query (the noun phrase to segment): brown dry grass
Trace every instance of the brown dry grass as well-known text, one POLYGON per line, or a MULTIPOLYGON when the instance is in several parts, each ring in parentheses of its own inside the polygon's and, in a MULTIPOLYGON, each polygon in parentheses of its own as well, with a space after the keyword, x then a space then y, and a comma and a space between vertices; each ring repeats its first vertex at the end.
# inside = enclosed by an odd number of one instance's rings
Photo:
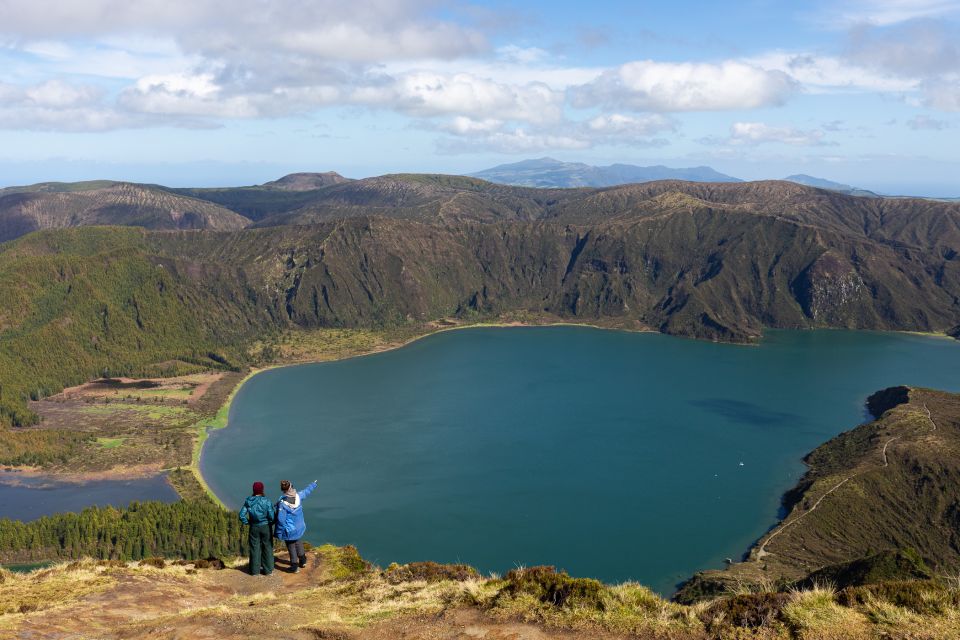
MULTIPOLYGON (((528 640, 548 638, 669 638, 675 640, 738 639, 765 640, 857 640, 871 638, 960 638, 960 613, 955 606, 939 606, 955 601, 956 593, 945 586, 930 593, 944 601, 922 613, 892 603, 881 590, 858 600, 842 600, 829 586, 778 594, 744 594, 770 604, 763 617, 741 618, 722 600, 690 606, 671 603, 642 586, 633 583, 575 591, 580 594, 561 606, 539 597, 536 588, 509 588, 515 578, 485 578, 452 572, 453 579, 437 579, 438 571, 425 578, 397 582, 398 571, 384 572, 364 562, 353 548, 326 545, 311 552, 307 569, 295 575, 278 571, 268 578, 247 576, 241 558, 224 570, 196 569, 189 563, 164 564, 78 561, 22 575, 0 572, 0 635, 46 638, 88 637, 105 638, 179 638, 212 637, 227 639, 270 636, 281 638, 478 638, 528 640)), ((531 574, 536 581, 548 574, 531 574)))

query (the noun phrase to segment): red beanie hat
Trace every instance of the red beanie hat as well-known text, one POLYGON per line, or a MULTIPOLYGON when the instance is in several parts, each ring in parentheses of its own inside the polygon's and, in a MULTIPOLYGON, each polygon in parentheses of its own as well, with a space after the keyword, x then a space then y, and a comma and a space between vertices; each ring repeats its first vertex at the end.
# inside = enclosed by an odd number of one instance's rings
POLYGON ((253 483, 252 490, 254 495, 262 495, 264 491, 264 485, 261 481, 257 481, 253 483))

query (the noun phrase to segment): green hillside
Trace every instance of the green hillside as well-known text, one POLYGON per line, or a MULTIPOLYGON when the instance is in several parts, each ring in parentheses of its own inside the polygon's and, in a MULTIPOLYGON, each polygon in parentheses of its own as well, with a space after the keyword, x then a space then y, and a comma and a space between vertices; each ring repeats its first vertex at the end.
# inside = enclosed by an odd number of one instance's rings
MULTIPOLYGON (((755 341, 764 328, 832 327, 950 332, 960 326, 960 205, 908 199, 855 198, 784 182, 709 184, 668 181, 601 189, 550 190, 510 187, 459 176, 393 175, 311 188, 322 177, 298 176, 287 185, 199 193, 252 194, 281 209, 300 197, 311 204, 261 220, 262 228, 146 231, 142 229, 86 226, 38 232, 0 246, 0 340, 0 421, 25 426, 35 421, 26 402, 103 374, 174 371, 177 362, 229 368, 244 364, 249 346, 279 331, 319 327, 416 329, 441 319, 490 319, 510 314, 656 330, 675 335, 735 342, 755 341)), ((82 436, 46 431, 3 432, 8 460, 26 461, 38 442, 58 456, 82 436)), ((152 188, 95 184, 73 192, 65 186, 38 195, 73 197, 116 189, 125 197, 173 198, 227 211, 213 204, 152 188)), ((228 211, 241 228, 247 219, 228 211)), ((141 219, 127 216, 124 224, 140 225, 141 219)))
MULTIPOLYGON (((0 299, 7 301, 0 313, 0 413, 7 424, 27 426, 36 420, 25 401, 43 397, 68 386, 104 375, 162 373, 180 361, 212 367, 231 367, 244 360, 243 346, 271 322, 255 293, 247 288, 235 270, 219 270, 215 265, 180 263, 150 254, 144 231, 125 228, 87 228, 41 232, 0 247, 0 299)), ((37 455, 59 456, 81 435, 32 430, 0 431, 4 462, 34 462, 37 440, 44 442, 37 455)))

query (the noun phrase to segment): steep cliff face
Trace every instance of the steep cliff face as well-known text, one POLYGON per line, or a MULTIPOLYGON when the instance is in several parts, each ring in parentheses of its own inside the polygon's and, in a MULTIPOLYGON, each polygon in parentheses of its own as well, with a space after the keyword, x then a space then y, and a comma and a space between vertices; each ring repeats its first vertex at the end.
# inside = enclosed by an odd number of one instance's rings
POLYGON ((842 327, 876 329, 948 330, 960 320, 960 282, 936 279, 935 257, 899 252, 889 247, 781 219, 734 211, 697 208, 648 217, 591 224, 568 224, 554 221, 429 223, 401 219, 358 217, 302 227, 279 226, 233 234, 157 236, 155 250, 171 258, 233 265, 270 303, 274 315, 296 326, 359 326, 521 310, 583 321, 603 320, 653 328, 672 334, 740 342, 758 337, 763 327, 842 327))
POLYGON ((858 320, 863 320, 864 307, 870 307, 870 295, 862 278, 850 261, 828 250, 819 257, 799 275, 794 284, 795 293, 806 314, 813 322, 833 326, 856 326, 858 320))

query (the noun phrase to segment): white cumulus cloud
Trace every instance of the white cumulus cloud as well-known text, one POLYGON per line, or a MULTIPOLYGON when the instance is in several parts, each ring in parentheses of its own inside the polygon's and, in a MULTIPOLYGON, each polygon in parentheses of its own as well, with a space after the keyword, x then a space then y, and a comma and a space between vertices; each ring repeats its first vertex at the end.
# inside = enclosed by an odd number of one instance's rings
POLYGON ((384 58, 450 57, 487 48, 482 32, 451 21, 430 17, 432 3, 421 0, 353 0, 348 3, 337 0, 153 0, 93 0, 75 1, 53 0, 0 0, 0 32, 38 39, 61 39, 137 34, 174 39, 187 51, 224 59, 256 60, 258 56, 297 55, 371 63, 384 58))
POLYGON ((726 61, 719 63, 673 63, 646 60, 631 62, 604 72, 594 80, 571 90, 573 104, 582 107, 599 106, 665 112, 748 109, 781 104, 798 89, 798 83, 782 71, 765 69, 739 61, 726 61))
POLYGON ((775 126, 760 122, 736 122, 731 126, 729 136, 725 138, 712 137, 699 140, 705 144, 734 146, 745 145, 758 145, 768 143, 775 143, 802 146, 820 145, 825 143, 823 131, 818 129, 803 130, 787 126, 775 126))
POLYGON ((351 95, 351 101, 360 104, 389 107, 418 116, 433 116, 454 114, 483 119, 493 118, 538 123, 556 122, 562 118, 563 94, 543 83, 533 82, 523 85, 506 84, 464 73, 448 75, 429 71, 417 71, 403 74, 382 83, 359 88, 351 95))
POLYGON ((482 150, 506 153, 522 153, 554 150, 583 149, 604 145, 611 146, 628 146, 638 148, 665 146, 669 142, 656 134, 675 131, 678 125, 671 119, 661 114, 627 115, 615 113, 599 115, 584 121, 563 121, 542 126, 526 127, 516 127, 495 119, 476 120, 468 118, 458 117, 439 128, 452 136, 440 142, 440 150, 446 153, 455 153, 482 150))

